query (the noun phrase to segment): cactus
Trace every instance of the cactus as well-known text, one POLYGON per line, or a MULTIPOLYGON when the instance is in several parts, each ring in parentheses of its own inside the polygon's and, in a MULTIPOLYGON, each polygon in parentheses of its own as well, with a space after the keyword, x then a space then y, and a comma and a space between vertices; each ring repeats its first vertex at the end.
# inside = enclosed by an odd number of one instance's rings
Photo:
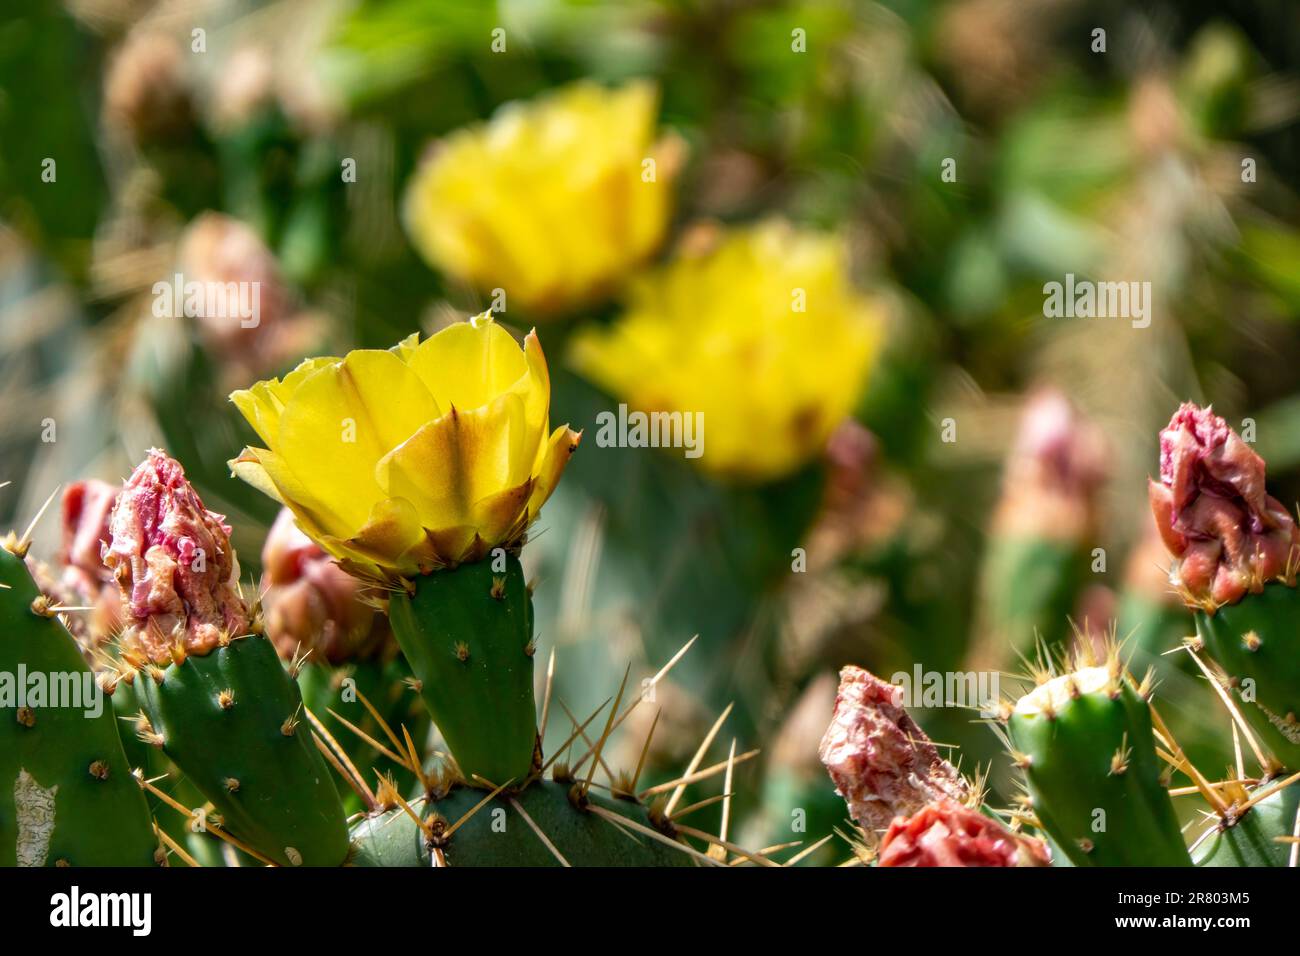
MULTIPOLYGON (((91 700, 82 701, 86 709, 33 702, 20 705, 16 697, 5 702, 0 722, 0 865, 149 866, 161 859, 148 808, 125 757, 107 695, 99 695, 100 713, 90 716, 91 700)), ((47 682, 68 674, 80 689, 101 693, 74 639, 60 623, 47 597, 41 594, 23 561, 29 542, 10 533, 0 550, 0 670, 7 675, 42 674, 47 682)))
POLYGON ((190 655, 165 669, 154 668, 139 683, 144 708, 165 752, 214 805, 227 829, 254 850, 282 865, 339 865, 347 855, 347 840, 337 791, 304 726, 300 693, 265 636, 247 635, 203 655, 190 655))
POLYGON ((1295 779, 1279 784, 1259 785, 1249 790, 1241 786, 1226 789, 1233 800, 1229 810, 1209 827, 1193 849, 1193 858, 1197 866, 1218 867, 1262 866, 1267 867, 1295 866, 1298 853, 1296 823, 1300 815, 1300 787, 1293 786, 1295 779))
POLYGON ((1151 690, 1148 683, 1135 687, 1122 665, 1117 650, 1112 648, 1103 664, 1082 657, 1060 674, 1045 670, 1040 672, 1041 683, 1011 707, 1006 727, 1017 765, 1024 771, 1030 807, 1039 825, 1076 866, 1189 865, 1190 861, 1159 766, 1148 700, 1151 690))
MULTIPOLYGON (((382 726, 387 725, 395 729, 400 737, 403 729, 415 741, 423 743, 428 736, 431 722, 428 711, 413 688, 409 669, 401 655, 377 657, 333 666, 312 660, 300 661, 296 669, 297 681, 305 709, 316 717, 330 736, 337 738, 356 736, 350 757, 358 768, 367 771, 387 763, 382 752, 375 744, 383 745, 382 726), (355 735, 353 728, 370 739, 355 735), (378 717, 371 713, 372 706, 377 711, 378 717)), ((415 785, 415 775, 400 769, 395 772, 397 781, 405 793, 415 785)), ((345 808, 350 814, 363 807, 351 790, 342 792, 345 808)))
POLYGON ((1212 614, 1199 609, 1195 614, 1198 643, 1221 670, 1220 683, 1236 692, 1239 709, 1260 744, 1279 762, 1274 767, 1300 768, 1300 654, 1296 653, 1295 627, 1300 618, 1300 593, 1293 583, 1274 582, 1237 604, 1220 607, 1212 614))
POLYGON ((515 796, 497 795, 485 803, 483 791, 456 785, 442 797, 426 795, 400 807, 361 819, 351 831, 357 850, 353 861, 356 866, 429 866, 435 852, 440 866, 689 866, 693 853, 673 838, 671 828, 657 829, 646 807, 636 801, 589 793, 575 801, 573 794, 581 785, 541 780, 515 796), (449 835, 444 835, 456 823, 462 823, 449 835))
MULTIPOLYGON (((610 701, 574 730, 549 761, 543 764, 532 701, 530 597, 516 558, 500 576, 489 559, 420 579, 438 600, 423 607, 402 592, 390 599, 396 632, 410 639, 416 674, 461 691, 442 736, 452 745, 445 769, 429 775, 406 728, 400 734, 375 710, 385 744, 365 736, 422 783, 419 797, 406 801, 390 773, 373 792, 343 747, 313 715, 304 711, 294 676, 303 666, 300 656, 286 668, 233 585, 234 558, 220 517, 205 510, 176 462, 154 450, 130 478, 113 511, 106 560, 122 588, 125 629, 120 639, 122 661, 136 668, 118 683, 123 709, 138 697, 140 737, 158 747, 184 774, 170 795, 144 780, 151 793, 192 821, 183 789, 191 782, 210 803, 209 829, 258 862, 279 865, 428 865, 430 859, 461 865, 533 864, 660 865, 690 863, 774 862, 767 856, 743 850, 725 838, 692 827, 681 818, 717 801, 677 806, 690 785, 725 772, 729 807, 732 769, 753 754, 732 755, 726 763, 700 769, 702 759, 722 723, 720 719, 680 778, 637 790, 646 748, 636 774, 610 774, 605 743, 643 698, 620 710, 627 687, 626 675, 598 736, 587 729, 610 701), (449 635, 475 639, 468 652, 493 664, 496 651, 513 647, 527 662, 527 722, 503 723, 483 703, 500 704, 501 673, 477 675, 465 685, 439 661, 429 666, 421 657, 449 635), (485 797, 486 773, 465 777, 463 767, 479 768, 513 751, 493 744, 491 733, 527 727, 527 759, 518 778, 506 777, 485 797), (310 725, 329 761, 364 802, 367 810, 348 833, 337 793, 305 726, 310 725), (458 734, 456 721, 475 709, 487 728, 486 743, 458 734), (502 835, 497 809, 519 817, 502 835), (482 626, 483 611, 498 629, 494 635, 482 626), (707 853, 689 843, 687 837, 707 843, 707 853), (575 765, 566 762, 585 745, 575 765)), ((182 840, 174 833, 170 845, 189 863, 213 859, 211 837, 182 840)), ((680 653, 648 683, 653 687, 681 657, 680 653)), ((446 656, 461 666, 453 645, 446 656)))
POLYGON ((1016 444, 1008 459, 1003 479, 1003 492, 994 517, 980 582, 981 618, 967 668, 972 670, 1001 669, 1018 654, 1031 653, 1036 641, 1042 640, 1051 650, 1063 649, 1070 636, 1069 620, 1088 574, 1090 537, 1095 533, 1098 491, 1103 474, 1101 441, 1093 425, 1083 420, 1064 396, 1051 391, 1039 393, 1028 402, 1016 444))
POLYGON ((533 605, 518 558, 500 550, 499 557, 422 577, 390 599, 390 620, 397 640, 421 686, 422 697, 467 780, 479 777, 493 785, 522 782, 533 768, 538 745, 533 684, 533 605))
MULTIPOLYGON (((398 762, 418 775, 422 786, 416 799, 404 800, 386 776, 370 799, 371 811, 352 825, 354 866, 658 866, 759 864, 778 865, 768 853, 803 845, 799 840, 766 851, 751 852, 727 839, 735 767, 756 754, 736 754, 734 738, 726 762, 700 767, 730 708, 717 719, 681 775, 642 788, 640 784, 658 717, 639 746, 638 764, 633 772, 611 771, 612 736, 648 698, 643 694, 622 707, 629 680, 626 672, 618 691, 581 722, 573 720, 571 730, 547 760, 538 748, 533 768, 522 783, 506 787, 506 781, 484 794, 481 781, 467 782, 454 760, 436 759, 430 771, 420 769, 408 739, 398 762), (717 836, 684 822, 690 815, 718 803, 723 805, 721 833, 717 836), (724 794, 683 805, 689 787, 722 775, 724 794), (587 730, 604 714, 600 734, 587 730), (687 838, 704 842, 705 851, 696 848, 687 838), (603 785, 596 780, 598 771, 606 776, 603 785)), ((671 671, 694 642, 689 642, 642 687, 654 688, 671 671)), ((543 710, 543 731, 556 675, 553 656, 548 667, 543 710)), ((794 854, 784 865, 794 865, 825 842, 820 841, 794 854)))
POLYGON ((1160 478, 1149 482, 1149 497, 1155 521, 1174 560, 1169 578, 1195 615, 1197 640, 1190 645, 1194 653, 1203 649, 1213 663, 1212 675, 1237 695, 1237 708, 1253 732, 1253 743, 1270 775, 1283 767, 1300 768, 1300 678, 1294 634, 1300 608, 1295 576, 1300 564, 1300 531, 1282 504, 1266 493, 1264 461, 1213 411, 1187 403, 1180 407, 1161 434, 1160 478))
POLYGON ((205 510, 178 463, 154 449, 130 478, 115 506, 111 521, 111 543, 105 558, 122 588, 127 627, 121 639, 123 659, 140 670, 135 686, 150 725, 144 731, 212 803, 226 828, 253 854, 282 865, 339 865, 346 859, 348 844, 342 808, 332 780, 305 727, 300 692, 267 637, 253 632, 259 626, 231 583, 235 560, 221 518, 205 510))

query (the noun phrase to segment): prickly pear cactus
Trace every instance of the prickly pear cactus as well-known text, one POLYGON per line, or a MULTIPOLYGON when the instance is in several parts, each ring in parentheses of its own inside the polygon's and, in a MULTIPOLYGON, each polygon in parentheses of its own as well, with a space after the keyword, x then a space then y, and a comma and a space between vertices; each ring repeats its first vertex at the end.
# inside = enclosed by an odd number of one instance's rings
POLYGON ((125 628, 121 640, 123 662, 136 668, 135 689, 149 723, 141 732, 168 757, 209 801, 242 849, 280 865, 340 865, 346 857, 348 844, 342 807, 326 765, 313 742, 298 689, 233 582, 235 561, 222 517, 206 510, 176 461, 153 449, 127 482, 114 507, 105 562, 115 573, 123 594, 125 628))
POLYGON ((1159 479, 1149 482, 1149 497, 1155 522, 1173 559, 1169 580, 1195 614, 1197 640, 1188 644, 1193 654, 1203 651, 1210 660, 1209 674, 1234 696, 1237 709, 1249 726, 1251 747, 1261 754, 1267 772, 1300 767, 1300 669, 1295 633, 1300 614, 1297 572, 1300 568, 1300 530, 1285 506, 1266 492, 1265 462, 1223 420, 1209 409, 1187 403, 1180 407, 1160 436, 1161 462, 1159 479))
POLYGON ((1 691, 0 722, 0 865, 149 866, 161 860, 146 801, 125 757, 108 695, 101 693, 76 644, 36 586, 23 562, 26 546, 11 534, 0 551, 0 672, 20 681, 23 675, 38 676, 49 694, 75 689, 85 697, 70 707, 51 700, 19 702, 16 683, 1 691))
POLYGON ((140 696, 160 747, 213 804, 227 828, 243 842, 280 865, 339 865, 348 854, 338 793, 303 718, 301 696, 266 637, 250 634, 204 655, 192 655, 164 669, 152 666, 138 679, 140 696))
POLYGON ((1196 611, 1196 633, 1202 648, 1222 671, 1223 684, 1233 691, 1242 714, 1259 741, 1286 768, 1300 768, 1300 655, 1295 626, 1300 620, 1300 588, 1295 587, 1293 567, 1291 582, 1275 581, 1233 605, 1218 607, 1214 612, 1196 611))
POLYGON ((1211 867, 1295 867, 1300 853, 1300 844, 1295 843, 1295 829, 1300 807, 1300 788, 1289 781, 1284 784, 1262 784, 1250 790, 1238 786, 1230 811, 1215 822, 1196 845, 1192 854, 1196 865, 1211 867))
POLYGON ((1133 687, 1115 652, 1102 664, 1075 666, 1059 676, 1051 676, 1015 704, 1006 723, 1016 761, 1025 774, 1030 808, 1039 825, 1076 866, 1185 866, 1190 861, 1158 761, 1146 688, 1133 687))
POLYGON ((471 780, 478 776, 494 785, 523 781, 533 767, 537 741, 533 672, 534 645, 532 600, 518 558, 501 550, 498 559, 473 563, 417 579, 409 596, 404 590, 390 597, 389 612, 394 634, 421 687, 422 697, 464 774, 471 780))
POLYGON ((691 866, 698 858, 709 864, 710 859, 680 842, 669 824, 655 823, 648 808, 635 799, 615 799, 593 792, 582 793, 581 783, 540 781, 515 796, 497 795, 486 801, 483 791, 456 786, 441 796, 424 796, 399 807, 363 818, 352 829, 356 866, 622 866, 691 866))

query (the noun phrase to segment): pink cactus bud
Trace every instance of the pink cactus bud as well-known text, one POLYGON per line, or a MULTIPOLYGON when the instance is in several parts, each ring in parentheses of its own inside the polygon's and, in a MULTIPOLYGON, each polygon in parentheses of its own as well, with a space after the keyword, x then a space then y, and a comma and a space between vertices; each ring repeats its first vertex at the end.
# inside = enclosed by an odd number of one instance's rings
POLYGON ((1099 491, 1106 476, 1104 441, 1096 427, 1084 419, 1065 396, 1054 389, 1043 389, 1031 396, 1022 415, 1019 432, 1005 468, 1002 499, 993 522, 1001 534, 1020 534, 1057 539, 1083 538, 1096 523, 1099 491))
POLYGON ((867 497, 870 490, 872 471, 878 452, 876 439, 870 431, 850 418, 838 425, 828 441, 825 455, 827 466, 826 506, 828 510, 841 513, 850 511, 867 497))
POLYGON ((373 607, 361 601, 362 583, 347 573, 297 527, 290 512, 284 508, 275 521, 264 544, 262 589, 265 593, 267 631, 282 657, 289 659, 300 652, 313 651, 313 659, 338 664, 374 653, 384 644, 387 633, 373 607))
POLYGON ((846 800, 852 817, 871 839, 897 816, 910 816, 930 802, 944 796, 960 801, 968 796, 967 786, 955 768, 946 761, 903 707, 903 688, 884 682, 864 669, 850 666, 842 669, 833 719, 822 740, 819 753, 839 794, 846 800))
POLYGON ((223 516, 207 511, 186 478, 180 464, 159 450, 151 448, 145 461, 135 470, 119 495, 110 517, 110 543, 104 554, 105 565, 114 573, 123 597, 123 645, 158 663, 169 661, 178 642, 187 654, 206 654, 224 640, 249 632, 251 613, 237 590, 238 567, 223 516))
POLYGON ((894 819, 881 842, 878 862, 881 867, 993 867, 1046 866, 1050 862, 1047 850, 1041 841, 1014 833, 997 821, 950 799, 940 798, 910 817, 894 819))
POLYGON ((1282 577, 1293 585, 1300 552, 1300 533, 1288 511, 1265 491, 1265 462, 1218 416, 1189 402, 1182 404, 1160 436, 1160 481, 1149 481, 1149 498, 1155 522, 1165 545, 1175 560, 1170 579, 1192 604, 1210 607, 1237 601, 1248 592, 1259 592, 1268 581, 1282 577))
POLYGON ((109 539, 109 519, 120 488, 103 481, 90 479, 73 483, 65 490, 62 503, 63 519, 63 539, 60 560, 62 564, 79 568, 92 575, 110 580, 112 576, 102 561, 102 552, 109 539))
POLYGON ((208 347, 227 357, 245 356, 266 345, 277 324, 287 315, 290 293, 281 279, 278 262, 272 252, 252 228, 238 219, 209 211, 196 218, 185 230, 179 248, 178 265, 185 280, 224 290, 220 301, 205 304, 195 319, 208 347), (248 307, 256 303, 256 314, 248 307), (209 313, 209 304, 216 307, 209 313))
POLYGON ((120 488, 104 481, 90 479, 73 483, 65 490, 62 501, 63 537, 59 560, 61 567, 57 588, 62 603, 94 608, 91 612, 70 614, 67 620, 69 628, 82 641, 100 645, 114 635, 120 626, 121 599, 113 574, 103 562, 102 554, 109 540, 109 519, 120 488))

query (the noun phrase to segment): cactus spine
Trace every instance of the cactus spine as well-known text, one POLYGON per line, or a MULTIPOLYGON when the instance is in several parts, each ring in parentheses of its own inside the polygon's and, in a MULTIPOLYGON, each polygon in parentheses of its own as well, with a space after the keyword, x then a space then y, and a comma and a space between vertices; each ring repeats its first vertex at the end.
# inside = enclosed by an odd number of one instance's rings
POLYGON ((1298 835, 1295 828, 1300 808, 1300 788, 1292 785, 1295 781, 1289 780, 1284 783, 1259 785, 1250 791, 1237 786, 1234 802, 1229 812, 1211 827, 1193 849, 1193 858, 1197 866, 1220 867, 1276 867, 1295 866, 1300 847, 1294 841, 1298 835))

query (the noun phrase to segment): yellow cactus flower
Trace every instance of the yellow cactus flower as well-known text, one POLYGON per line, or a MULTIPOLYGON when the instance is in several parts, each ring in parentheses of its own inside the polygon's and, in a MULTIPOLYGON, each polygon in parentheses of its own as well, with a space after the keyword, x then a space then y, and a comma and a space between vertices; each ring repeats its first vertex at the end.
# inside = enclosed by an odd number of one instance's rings
POLYGON ((762 482, 789 475, 822 449, 835 426, 851 413, 880 340, 882 324, 876 304, 854 290, 846 274, 846 246, 837 236, 802 231, 776 220, 721 234, 708 249, 682 252, 659 272, 646 275, 633 285, 626 313, 608 329, 586 329, 575 338, 570 360, 581 373, 637 411, 696 414, 706 436, 696 464, 717 477, 734 482, 762 482))
POLYGON ((445 328, 421 343, 416 333, 389 350, 355 350, 343 358, 308 359, 281 380, 263 381, 230 396, 267 447, 249 447, 230 464, 235 474, 290 507, 301 529, 350 571, 361 576, 387 580, 480 560, 495 547, 515 548, 553 490, 581 436, 564 426, 549 431, 550 382, 546 362, 535 332, 527 336, 523 348, 486 314, 445 328))
POLYGON ((434 267, 484 290, 504 289, 507 301, 542 315, 587 301, 611 287, 661 244, 670 214, 672 186, 681 159, 682 141, 671 135, 654 141, 658 91, 645 80, 611 90, 584 80, 524 104, 508 103, 487 123, 460 130, 438 143, 411 179, 404 200, 404 222, 418 252, 434 267))

